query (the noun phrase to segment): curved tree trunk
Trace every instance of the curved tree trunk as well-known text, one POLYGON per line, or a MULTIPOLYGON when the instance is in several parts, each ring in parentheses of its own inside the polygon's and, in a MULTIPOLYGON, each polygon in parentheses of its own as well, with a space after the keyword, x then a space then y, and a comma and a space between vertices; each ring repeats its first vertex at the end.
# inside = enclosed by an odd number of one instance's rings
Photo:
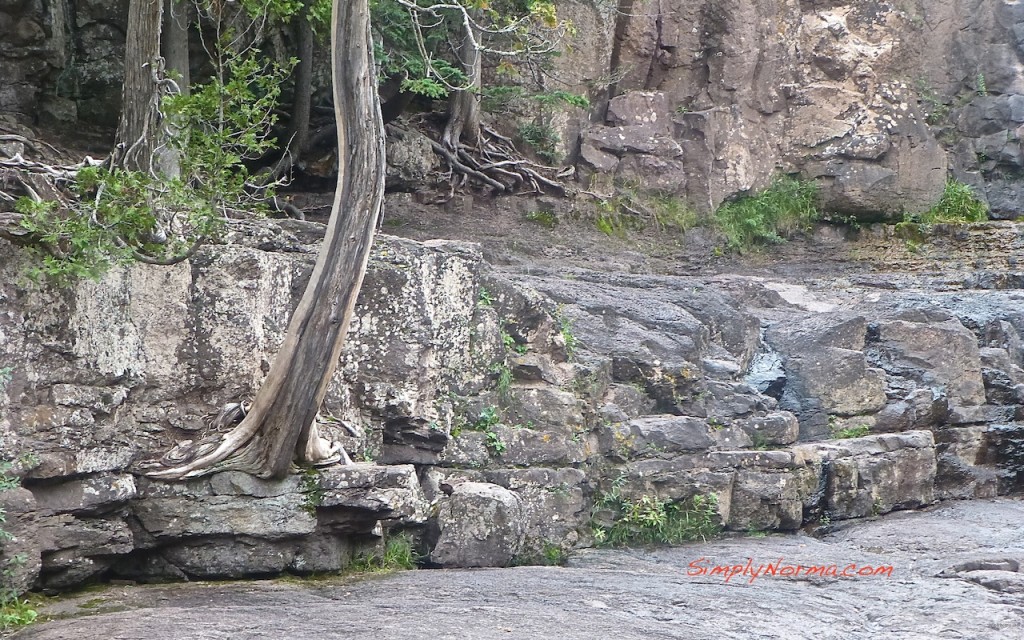
POLYGON ((286 338, 248 414, 236 428, 222 436, 186 448, 183 455, 169 453, 162 463, 178 465, 149 474, 166 480, 194 477, 226 469, 240 470, 265 478, 285 476, 293 459, 315 463, 338 452, 317 435, 314 421, 336 367, 366 269, 376 223, 382 206, 384 189, 384 133, 376 87, 369 27, 368 0, 333 0, 332 49, 335 114, 338 127, 339 178, 326 236, 302 300, 291 318, 286 338))
POLYGON ((462 70, 470 80, 470 86, 464 89, 452 92, 449 98, 449 115, 445 130, 442 136, 442 144, 449 149, 456 150, 463 139, 470 144, 475 144, 479 141, 480 131, 480 113, 479 96, 482 85, 482 56, 467 25, 463 37, 463 41, 458 54, 462 70))
POLYGON ((161 20, 163 0, 130 0, 127 24, 123 90, 122 95, 122 112, 115 138, 115 145, 111 158, 112 166, 130 170, 147 172, 154 175, 165 172, 162 159, 158 155, 162 142, 159 103, 160 98, 159 79, 163 69, 160 54, 161 20))

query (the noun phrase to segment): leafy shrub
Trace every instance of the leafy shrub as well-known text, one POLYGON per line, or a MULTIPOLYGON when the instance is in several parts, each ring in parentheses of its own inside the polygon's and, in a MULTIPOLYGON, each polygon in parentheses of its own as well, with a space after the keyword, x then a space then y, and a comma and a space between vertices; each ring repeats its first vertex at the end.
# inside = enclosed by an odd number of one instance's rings
POLYGON ((722 204, 714 214, 714 225, 725 235, 729 249, 742 252, 758 244, 778 243, 797 232, 807 230, 813 222, 819 219, 821 214, 817 208, 818 188, 815 183, 781 175, 766 189, 758 194, 722 204))

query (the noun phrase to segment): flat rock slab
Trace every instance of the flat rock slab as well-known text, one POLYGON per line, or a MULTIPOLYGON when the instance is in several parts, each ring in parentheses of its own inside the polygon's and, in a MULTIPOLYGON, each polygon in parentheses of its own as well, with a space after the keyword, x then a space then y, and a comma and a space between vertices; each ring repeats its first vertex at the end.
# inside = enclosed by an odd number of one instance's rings
POLYGON ((48 603, 43 613, 56 617, 13 636, 19 640, 64 640, 77 637, 133 639, 398 639, 556 638, 563 640, 614 637, 618 639, 681 638, 907 639, 1019 637, 1024 625, 1024 594, 1018 588, 1024 567, 1024 501, 1017 498, 953 503, 925 512, 901 512, 870 521, 852 522, 821 540, 801 535, 735 538, 668 549, 621 551, 588 551, 576 555, 568 567, 527 567, 504 569, 412 571, 378 577, 343 577, 325 581, 206 583, 112 588, 48 603), (797 576, 787 577, 695 575, 716 565, 745 565, 750 564, 819 565, 893 566, 892 577, 797 576))

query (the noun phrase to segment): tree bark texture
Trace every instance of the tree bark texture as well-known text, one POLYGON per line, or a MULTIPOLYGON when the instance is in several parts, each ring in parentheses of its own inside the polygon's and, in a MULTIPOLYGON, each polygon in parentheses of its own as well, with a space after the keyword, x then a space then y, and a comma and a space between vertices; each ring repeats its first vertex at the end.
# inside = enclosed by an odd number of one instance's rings
POLYGON ((456 150, 463 139, 469 144, 475 144, 479 141, 480 131, 480 115, 479 96, 482 85, 482 56, 474 41, 474 36, 468 31, 473 27, 465 26, 462 44, 457 53, 463 71, 471 81, 469 87, 452 92, 449 98, 449 115, 445 130, 442 136, 442 143, 450 150, 456 150))
POLYGON ((166 0, 164 11, 161 44, 162 54, 165 60, 167 70, 171 75, 176 76, 175 80, 182 95, 189 95, 190 78, 188 21, 189 9, 188 0, 166 0))
POLYGON ((155 174, 161 170, 161 160, 156 156, 161 143, 159 100, 159 81, 162 65, 160 55, 162 0, 131 0, 127 24, 123 90, 122 95, 122 112, 115 139, 115 145, 111 160, 114 167, 155 174))
POLYGON ((149 474, 156 477, 175 479, 199 476, 227 469, 241 470, 266 479, 286 476, 293 459, 312 463, 335 452, 316 434, 315 419, 337 365, 366 269, 384 191, 384 131, 376 89, 367 0, 334 0, 332 24, 332 66, 335 114, 338 132, 339 178, 326 236, 303 297, 291 318, 284 342, 245 419, 230 432, 188 448, 183 456, 167 455, 162 463, 176 466, 149 474))

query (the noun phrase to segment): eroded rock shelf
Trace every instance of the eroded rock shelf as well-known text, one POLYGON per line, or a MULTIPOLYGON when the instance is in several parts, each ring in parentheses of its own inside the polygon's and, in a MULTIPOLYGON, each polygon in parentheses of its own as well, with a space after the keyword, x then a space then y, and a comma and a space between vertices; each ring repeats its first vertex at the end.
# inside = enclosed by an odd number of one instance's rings
POLYGON ((881 288, 882 275, 870 283, 820 290, 792 280, 751 275, 666 276, 490 267, 475 244, 379 239, 347 349, 322 414, 322 428, 344 443, 357 462, 267 483, 233 472, 184 483, 156 483, 139 474, 139 465, 181 440, 200 437, 223 404, 250 396, 265 373, 311 265, 321 227, 314 223, 268 222, 239 228, 227 246, 210 247, 189 263, 168 269, 137 265, 66 292, 15 285, 24 256, 9 246, 0 247, 0 359, 14 368, 0 411, 0 442, 5 452, 33 453, 37 460, 22 472, 25 487, 0 494, 14 540, 3 551, 28 558, 17 574, 21 586, 60 590, 102 578, 148 580, 240 577, 335 571, 390 532, 411 530, 438 566, 496 566, 592 544, 590 521, 595 498, 615 486, 628 500, 648 496, 673 502, 714 493, 720 524, 734 531, 794 531, 808 524, 874 516, 960 498, 989 498, 1019 489, 1024 419, 1024 297, 1017 290, 881 288))

